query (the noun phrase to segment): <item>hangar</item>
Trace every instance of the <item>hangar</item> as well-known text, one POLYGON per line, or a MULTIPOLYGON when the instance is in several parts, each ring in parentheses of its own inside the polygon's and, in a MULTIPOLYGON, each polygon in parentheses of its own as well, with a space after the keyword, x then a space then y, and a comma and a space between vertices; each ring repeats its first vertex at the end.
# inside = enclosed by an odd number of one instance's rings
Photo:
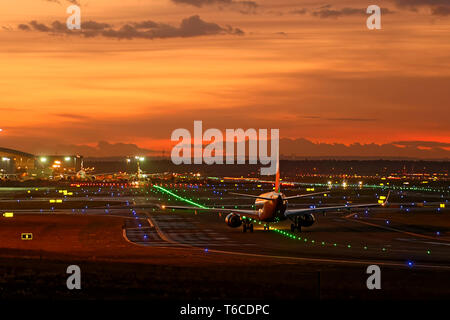
POLYGON ((0 173, 12 174, 20 172, 26 172, 35 168, 35 161, 36 157, 32 154, 26 153, 21 151, 5 148, 0 147, 0 159, 1 157, 0 166, 0 173))
POLYGON ((50 155, 46 156, 42 155, 39 156, 24 152, 12 149, 0 147, 0 174, 6 174, 27 173, 36 177, 37 173, 46 175, 44 173, 51 175, 53 173, 75 173, 81 169, 83 157, 79 155, 50 155))

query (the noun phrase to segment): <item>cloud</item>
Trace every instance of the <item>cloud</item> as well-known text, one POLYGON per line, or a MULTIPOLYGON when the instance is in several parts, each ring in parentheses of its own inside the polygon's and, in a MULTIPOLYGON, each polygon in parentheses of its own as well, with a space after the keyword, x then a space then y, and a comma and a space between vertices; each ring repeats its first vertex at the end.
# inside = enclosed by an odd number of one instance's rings
POLYGON ((416 11, 420 8, 425 7, 430 7, 432 15, 441 16, 450 16, 450 0, 395 0, 395 4, 399 7, 403 7, 408 8, 411 10, 416 11))
POLYGON ((105 23, 101 23, 94 21, 89 21, 82 23, 81 30, 69 30, 64 23, 57 21, 52 22, 50 27, 44 24, 32 21, 27 25, 21 23, 18 27, 19 30, 32 30, 54 34, 81 35, 88 37, 94 37, 101 36, 109 38, 122 39, 134 39, 136 38, 147 39, 185 37, 192 37, 210 35, 228 34, 239 35, 245 34, 241 29, 228 26, 222 27, 215 23, 203 21, 197 14, 196 15, 183 19, 179 27, 172 26, 168 24, 158 23, 152 21, 132 22, 124 25, 119 28, 115 29, 110 25, 105 23))
POLYGON ((84 115, 68 113, 59 113, 54 115, 63 118, 75 120, 84 120, 89 119, 89 117, 84 115))
POLYGON ((29 23, 33 29, 34 28, 37 31, 45 32, 49 32, 51 29, 44 24, 38 23, 38 22, 34 20, 29 23))
POLYGON ((53 147, 59 154, 79 154, 85 157, 115 157, 124 156, 145 155, 149 155, 157 152, 150 149, 141 148, 135 144, 127 143, 111 143, 104 141, 99 141, 96 146, 81 145, 69 144, 60 144, 53 147))
POLYGON ((440 6, 432 9, 432 13, 433 15, 442 16, 449 16, 450 14, 450 6, 446 7, 444 6, 440 6))
POLYGON ((28 25, 24 24, 19 24, 18 27, 18 29, 26 31, 30 31, 31 29, 28 25))
MULTIPOLYGON (((76 5, 80 6, 80 5, 79 1, 75 0, 65 0, 66 2, 76 5)), ((57 0, 45 0, 43 1, 50 2, 61 4, 61 1, 57 0)))
MULTIPOLYGON (((331 6, 325 6, 316 11, 312 12, 312 16, 317 16, 321 18, 336 18, 344 16, 365 15, 367 15, 366 10, 365 8, 355 8, 347 7, 340 9, 331 9, 331 6)), ((392 11, 387 8, 381 8, 382 15, 383 14, 390 14, 394 12, 392 11)))
POLYGON ((252 1, 245 1, 223 0, 171 0, 176 4, 181 4, 194 6, 200 8, 206 6, 210 6, 215 5, 221 7, 226 7, 231 9, 236 10, 244 14, 255 13, 259 6, 256 2, 252 1))
MULTIPOLYGON (((280 155, 285 159, 323 158, 372 159, 431 159, 435 160, 450 159, 450 143, 434 141, 396 141, 382 144, 372 143, 363 144, 361 143, 354 143, 350 144, 315 142, 305 138, 299 138, 295 139, 287 138, 280 138, 280 155)), ((96 145, 64 143, 53 138, 35 137, 26 136, 28 137, 9 137, 3 141, 0 138, 0 146, 19 150, 36 154, 78 154, 87 157, 119 157, 137 155, 160 155, 161 149, 156 148, 154 149, 143 148, 136 144, 119 142, 115 143, 104 140, 99 141, 96 145)), ((164 150, 170 152, 170 142, 164 150)))
POLYGON ((325 118, 325 120, 334 121, 341 121, 358 122, 371 122, 379 120, 375 118, 325 118))
POLYGON ((450 143, 439 142, 431 141, 395 141, 391 144, 407 147, 424 148, 448 148, 450 147, 450 143))
POLYGON ((138 147, 136 144, 124 143, 111 143, 104 141, 99 141, 96 146, 69 144, 45 145, 40 147, 40 149, 35 151, 39 154, 77 154, 81 155, 85 157, 113 157, 137 155, 148 155, 154 153, 155 151, 148 149, 138 147))
POLYGON ((293 14, 302 15, 307 13, 307 9, 303 8, 301 9, 292 10, 288 13, 293 14))
POLYGON ((337 143, 315 143, 306 139, 300 138, 298 139, 280 139, 280 154, 287 158, 300 159, 307 157, 336 158, 342 157, 359 159, 360 158, 375 159, 386 158, 405 159, 409 158, 424 159, 450 159, 450 151, 444 148, 450 146, 450 143, 445 143, 430 141, 404 141, 381 144, 372 143, 366 144, 355 143, 348 145, 337 143))
POLYGON ((399 6, 410 7, 429 6, 429 5, 433 6, 446 5, 450 5, 450 1, 448 0, 395 0, 395 3, 399 6))

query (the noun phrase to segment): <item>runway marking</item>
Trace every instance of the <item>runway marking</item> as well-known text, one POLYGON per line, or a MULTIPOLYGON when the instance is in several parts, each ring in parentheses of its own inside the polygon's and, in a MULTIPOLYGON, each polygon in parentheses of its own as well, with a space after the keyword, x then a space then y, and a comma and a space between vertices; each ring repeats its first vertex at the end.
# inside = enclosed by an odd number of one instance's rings
POLYGON ((409 239, 397 238, 396 240, 409 242, 416 243, 422 243, 435 245, 450 246, 450 243, 435 242, 431 241, 425 241, 413 239, 409 239))
MULTIPOLYGON (((222 254, 234 255, 251 257, 264 258, 280 259, 300 261, 309 262, 315 262, 339 264, 349 264, 368 265, 375 264, 387 266, 409 268, 406 264, 402 263, 388 262, 381 261, 361 260, 327 259, 329 258, 310 258, 300 257, 284 256, 261 254, 250 253, 231 251, 213 249, 209 249, 208 252, 222 254)), ((441 269, 450 270, 450 266, 433 265, 421 264, 416 264, 414 268, 424 268, 441 269)), ((189 249, 194 250, 198 250, 199 248, 192 246, 184 244, 179 243, 178 249, 180 245, 189 249)), ((164 236, 164 232, 158 227, 156 222, 154 222, 155 228, 160 236, 164 236)), ((176 243, 174 240, 170 243, 176 243)), ((171 247, 175 249, 177 247, 171 247)))
MULTIPOLYGON (((376 224, 364 221, 362 221, 358 219, 351 219, 353 220, 348 219, 348 220, 363 224, 364 224, 376 227, 387 230, 401 233, 413 236, 427 239, 436 240, 436 238, 434 237, 424 235, 406 231, 401 230, 397 229, 391 227, 383 226, 376 224)), ((438 239, 441 241, 450 242, 450 240, 442 239, 438 239)))
MULTIPOLYGON (((375 264, 379 265, 400 267, 409 268, 406 264, 397 263, 391 262, 356 260, 340 260, 336 259, 316 258, 293 257, 291 256, 281 256, 273 255, 257 254, 219 250, 211 249, 209 252, 225 254, 245 256, 258 257, 264 258, 287 259, 300 261, 311 262, 325 262, 337 264, 351 264, 368 265, 375 264)), ((416 263, 415 267, 425 268, 442 269, 450 270, 450 266, 431 265, 417 264, 416 263)))

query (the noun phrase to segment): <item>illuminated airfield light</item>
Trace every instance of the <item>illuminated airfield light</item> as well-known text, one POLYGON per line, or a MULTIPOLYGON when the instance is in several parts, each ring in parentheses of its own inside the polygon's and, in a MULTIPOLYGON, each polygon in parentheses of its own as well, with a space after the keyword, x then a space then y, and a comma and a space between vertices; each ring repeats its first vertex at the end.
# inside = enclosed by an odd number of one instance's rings
POLYGON ((174 197, 179 200, 183 201, 196 206, 203 209, 207 209, 208 208, 204 206, 188 199, 182 197, 162 187, 155 185, 153 187, 174 197))
MULTIPOLYGON (((208 208, 204 206, 194 202, 194 201, 182 197, 162 187, 157 185, 153 185, 153 187, 178 199, 202 208, 208 208)), ((274 227, 269 228, 281 235, 283 235, 287 238, 297 240, 302 240, 302 237, 284 231, 274 227)), ((323 246, 329 246, 338 247, 337 243, 328 243, 321 241, 317 242, 323 246)), ((355 247, 349 244, 343 246, 354 250, 359 248, 359 246, 355 247)), ((366 250, 370 249, 365 244, 361 249, 366 250)), ((383 252, 388 252, 387 248, 383 247, 381 250, 383 252)), ((250 218, 252 222, 261 224, 262 223, 250 218)), ((310 240, 310 243, 314 244, 317 241, 313 240, 310 240)), ((308 239, 304 238, 305 244, 308 242, 308 239)), ((427 254, 431 254, 431 251, 427 250, 427 254)), ((185 185, 185 187, 193 188, 191 186, 185 185)), ((379 250, 373 247, 372 250, 379 250)), ((182 187, 181 183, 179 187, 182 187)), ((166 206, 162 206, 163 209, 166 206)), ((245 219, 245 217, 242 218, 245 219)))
POLYGON ((408 261, 407 263, 408 267, 412 268, 414 266, 414 262, 412 261, 408 261))

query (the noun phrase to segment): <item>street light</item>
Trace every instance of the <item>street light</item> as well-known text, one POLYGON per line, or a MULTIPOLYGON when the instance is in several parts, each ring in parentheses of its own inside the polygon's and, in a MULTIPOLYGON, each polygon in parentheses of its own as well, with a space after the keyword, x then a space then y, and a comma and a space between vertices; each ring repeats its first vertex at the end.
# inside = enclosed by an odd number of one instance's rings
POLYGON ((47 158, 45 157, 41 157, 40 160, 42 163, 46 163, 47 162, 47 158))

